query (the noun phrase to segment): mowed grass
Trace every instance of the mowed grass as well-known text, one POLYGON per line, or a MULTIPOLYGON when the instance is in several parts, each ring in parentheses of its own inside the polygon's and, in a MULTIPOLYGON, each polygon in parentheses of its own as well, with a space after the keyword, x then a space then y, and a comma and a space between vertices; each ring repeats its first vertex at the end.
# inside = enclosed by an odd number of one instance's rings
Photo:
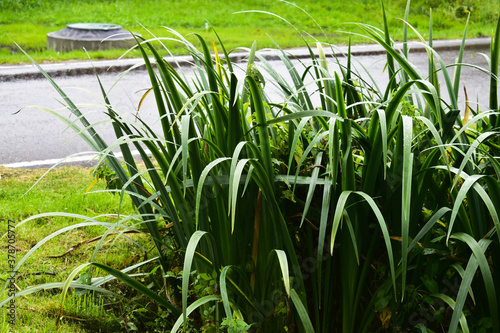
MULTIPOLYGON (((346 2, 319 2, 311 0, 296 2, 304 11, 285 1, 269 1, 261 0, 249 2, 244 0, 226 1, 173 1, 151 0, 86 1, 72 0, 57 1, 25 0, 0 0, 0 63, 18 63, 27 61, 26 57, 20 53, 16 43, 29 52, 37 62, 46 62, 89 58, 84 51, 61 53, 46 50, 46 33, 64 28, 68 23, 87 22, 120 24, 126 29, 142 34, 146 38, 166 35, 165 27, 170 27, 182 34, 198 33, 208 40, 216 38, 212 30, 216 30, 224 41, 226 48, 249 47, 254 41, 258 42, 259 48, 274 47, 290 48, 304 46, 303 40, 295 30, 288 27, 278 16, 285 18, 301 32, 308 33, 310 42, 317 38, 337 44, 346 44, 349 37, 345 32, 353 29, 348 22, 361 22, 381 27, 380 2, 376 0, 354 0, 346 2), (237 13, 250 10, 262 12, 255 12, 237 13), (277 15, 262 14, 263 11, 277 15)), ((452 3, 440 0, 418 0, 411 3, 410 23, 421 32, 428 31, 430 13, 432 8, 435 39, 458 38, 462 36, 466 16, 471 13, 468 37, 492 36, 500 8, 499 1, 461 1, 452 3)), ((407 1, 397 0, 385 4, 393 38, 402 40, 402 20, 407 1)), ((92 59, 116 58, 124 54, 123 50, 89 52, 92 59)), ((175 54, 188 53, 178 44, 166 42, 167 47, 175 54)), ((370 42, 355 36, 352 42, 359 43, 370 42)), ((126 55, 132 57, 140 56, 136 51, 126 55)))
MULTIPOLYGON (((118 212, 120 196, 107 193, 91 193, 105 189, 105 185, 102 181, 93 186, 90 192, 85 192, 94 180, 89 167, 66 166, 53 169, 30 191, 26 193, 32 186, 48 169, 31 170, 0 167, 0 229, 3 257, 0 261, 0 267, 2 286, 11 271, 7 264, 7 239, 5 235, 9 220, 17 223, 33 215, 50 212, 62 212, 89 216, 110 215, 97 220, 114 223, 118 220, 113 216, 118 212)), ((63 332, 112 332, 120 329, 119 306, 128 306, 122 301, 101 295, 86 294, 85 296, 73 295, 68 299, 64 307, 64 311, 60 314, 60 288, 41 292, 16 299, 17 320, 15 328, 9 327, 16 332, 56 332, 55 321, 58 315, 63 315, 59 330, 63 332)), ((52 239, 36 251, 22 266, 16 277, 16 284, 21 291, 30 286, 53 282, 63 282, 74 268, 84 262, 89 262, 99 238, 105 231, 104 227, 85 227, 66 232, 52 239)), ((16 262, 20 261, 22 257, 40 241, 55 231, 85 221, 81 219, 57 216, 48 216, 27 222, 15 231, 16 262)), ((130 264, 144 257, 144 249, 116 236, 109 236, 99 251, 96 261, 118 268, 126 263, 130 264)), ((0 332, 9 332, 8 321, 5 310, 0 318, 0 332)), ((132 212, 130 199, 125 197, 121 212, 127 214, 132 212)), ((143 244, 143 237, 136 234, 126 234, 139 244, 143 244)), ((103 286, 115 290, 121 290, 120 284, 113 282, 103 286)))

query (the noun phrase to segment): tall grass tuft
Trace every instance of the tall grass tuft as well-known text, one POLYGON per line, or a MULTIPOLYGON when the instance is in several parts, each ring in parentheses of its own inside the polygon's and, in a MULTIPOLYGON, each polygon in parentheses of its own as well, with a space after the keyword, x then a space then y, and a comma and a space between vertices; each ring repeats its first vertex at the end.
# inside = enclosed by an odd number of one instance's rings
POLYGON ((382 90, 356 70, 351 53, 347 53, 347 66, 325 56, 324 48, 332 46, 318 43, 316 56, 310 44, 311 62, 294 64, 279 47, 275 52, 289 72, 291 80, 273 70, 273 65, 251 47, 246 65, 232 63, 226 49, 210 51, 209 45, 198 35, 198 48, 172 29, 167 31, 190 52, 196 77, 189 81, 166 60, 154 46, 161 38, 138 41, 155 99, 162 130, 154 132, 148 123, 124 121, 103 94, 117 141, 109 146, 97 134, 81 112, 47 76, 82 123, 80 133, 124 184, 119 193, 131 197, 141 220, 131 227, 127 216, 115 225, 92 221, 111 230, 147 227, 155 258, 121 270, 90 260, 72 273, 65 283, 34 287, 24 293, 50 287, 63 289, 62 300, 70 286, 109 293, 100 286, 114 277, 169 310, 172 332, 203 326, 216 330, 236 326, 260 332, 296 331, 303 332, 446 331, 450 332, 487 330, 498 333, 500 208, 497 84, 499 28, 492 43, 490 107, 464 120, 457 102, 465 35, 456 66, 447 67, 437 52, 410 26, 406 9, 406 28, 414 31, 428 50, 430 74, 423 77, 409 61, 407 49, 398 50, 389 36, 388 22, 384 22, 384 31, 359 22, 358 29, 387 50, 389 84, 382 90), (133 269, 154 262, 161 273, 153 287, 144 285, 132 276, 133 269), (171 269, 179 259, 168 254, 168 245, 182 252, 181 290, 172 287, 176 282, 171 269), (73 281, 79 272, 90 267, 107 273, 103 278, 73 281), (147 168, 140 171, 130 151, 138 150, 147 168), (267 94, 273 84, 285 99, 274 102, 267 94), (440 95, 440 85, 448 91, 450 102, 445 102, 440 95), (340 72, 331 72, 327 65, 333 61, 340 66, 340 72), (112 151, 120 148, 125 169, 112 151), (438 71, 443 73, 444 82, 439 82, 438 71))

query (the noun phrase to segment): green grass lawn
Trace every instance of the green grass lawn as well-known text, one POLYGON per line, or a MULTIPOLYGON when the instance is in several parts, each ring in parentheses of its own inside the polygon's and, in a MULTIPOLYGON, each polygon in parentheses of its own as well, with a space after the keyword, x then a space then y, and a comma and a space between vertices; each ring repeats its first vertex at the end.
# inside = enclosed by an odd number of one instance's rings
MULTIPOLYGON (((381 27, 382 21, 379 0, 353 0, 346 2, 319 2, 311 0, 304 0, 297 3, 314 18, 314 20, 294 5, 285 2, 260 0, 254 1, 236 0, 231 2, 214 0, 208 2, 199 0, 189 1, 136 0, 94 1, 66 0, 60 1, 22 0, 2 0, 0 4, 0 63, 19 63, 28 61, 19 51, 15 42, 29 52, 38 62, 49 62, 76 59, 87 59, 87 55, 82 51, 63 53, 46 50, 46 33, 64 28, 68 23, 88 22, 121 24, 125 29, 140 33, 145 37, 166 36, 165 26, 172 27, 182 34, 197 33, 208 39, 215 39, 212 27, 218 32, 228 49, 236 47, 250 47, 255 39, 260 48, 273 47, 275 42, 283 48, 303 46, 303 41, 297 32, 275 16, 259 13, 234 13, 247 10, 267 11, 285 18, 301 32, 306 32, 310 41, 316 38, 338 44, 346 44, 349 36, 343 31, 354 31, 348 22, 362 22, 381 27)), ((459 1, 427 0, 412 1, 410 16, 410 23, 423 33, 428 30, 430 9, 432 8, 435 39, 458 38, 462 36, 467 13, 471 13, 468 37, 492 36, 500 8, 500 2, 463 0, 459 1)), ((405 0, 387 1, 386 8, 394 39, 402 39, 402 20, 406 4, 405 0)), ((89 53, 92 59, 116 58, 123 54, 124 50, 109 50, 89 53)), ((179 44, 166 43, 174 54, 187 53, 179 44)), ((356 37, 352 40, 357 43, 365 43, 370 41, 356 37)), ((126 56, 137 57, 139 53, 133 52, 126 56)))
MULTIPOLYGON (((119 196, 106 193, 91 193, 104 189, 104 182, 99 182, 86 194, 87 190, 94 180, 90 168, 68 166, 56 168, 46 175, 30 192, 26 193, 30 188, 44 173, 47 169, 29 170, 0 167, 0 235, 6 234, 8 219, 17 223, 35 214, 51 212, 63 212, 90 216, 109 215, 98 220, 115 223, 120 200, 119 196)), ((100 236, 106 231, 101 227, 85 227, 64 233, 52 239, 34 253, 22 267, 18 274, 16 284, 20 289, 25 289, 29 286, 52 282, 63 282, 74 268, 90 259, 100 236)), ((121 330, 119 312, 120 307, 127 307, 129 303, 101 295, 93 297, 89 294, 83 297, 78 295, 71 295, 65 304, 59 329, 63 332, 111 332, 121 330)), ((60 288, 17 298, 16 302, 17 318, 15 332, 53 332, 57 330, 55 323, 61 305, 60 288)), ((16 230, 15 246, 17 250, 16 257, 17 262, 40 241, 55 231, 85 221, 79 219, 56 216, 45 216, 28 222, 16 230)), ((96 260, 118 268, 127 263, 132 263, 143 256, 144 252, 140 247, 112 235, 104 242, 96 260)), ((3 250, 0 262, 1 281, 2 287, 11 270, 7 266, 7 251, 3 250)), ((9 332, 6 318, 3 315, 0 319, 0 332, 9 332)), ((132 212, 130 200, 127 196, 122 209, 124 214, 132 212)), ((136 234, 126 234, 140 245, 144 238, 136 234)), ((7 239, 4 235, 1 248, 6 248, 7 239)), ((112 288, 120 290, 119 284, 114 281, 112 288)))

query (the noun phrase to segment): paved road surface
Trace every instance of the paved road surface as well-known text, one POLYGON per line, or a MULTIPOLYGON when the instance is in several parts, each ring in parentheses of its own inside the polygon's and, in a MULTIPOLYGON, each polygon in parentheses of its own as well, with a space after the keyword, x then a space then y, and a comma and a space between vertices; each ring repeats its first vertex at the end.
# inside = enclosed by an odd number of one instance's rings
MULTIPOLYGON (((51 85, 43 79, 0 81, 0 163, 12 166, 28 166, 30 161, 32 166, 46 166, 54 163, 51 159, 59 159, 77 153, 89 151, 88 147, 84 141, 75 136, 74 132, 48 112, 34 106, 49 108, 67 115, 68 113, 59 102, 60 98, 51 85)), ((94 75, 83 75, 74 77, 59 77, 55 80, 66 92, 75 103, 81 106, 83 112, 87 113, 90 119, 95 122, 107 119, 102 113, 104 104, 94 75)), ((150 87, 147 74, 143 70, 130 73, 120 80, 112 89, 109 96, 112 104, 118 112, 133 120, 140 100, 145 89, 150 87)), ((462 77, 467 89, 469 99, 474 100, 479 97, 479 102, 486 105, 489 88, 489 77, 480 71, 464 67, 462 77)), ((385 55, 375 55, 373 56, 358 56, 357 59, 368 69, 383 91, 387 82, 387 75, 384 71, 385 55)), ((154 105, 153 94, 150 94, 139 112, 140 116, 150 124, 156 123, 157 115, 154 105)), ((466 53, 464 61, 486 69, 488 62, 480 55, 471 52, 466 53)), ((425 53, 412 53, 409 58, 423 73, 427 73, 426 67, 427 61, 425 53)), ((108 143, 113 142, 113 132, 110 124, 99 125, 100 132, 108 143)), ((116 81, 117 73, 100 75, 106 89, 110 89, 116 81)), ((454 62, 458 51, 442 51, 441 55, 447 64, 454 62)), ((281 73, 286 73, 286 69, 278 62, 274 62, 274 68, 281 73)), ((464 108, 463 90, 461 88, 460 107, 464 108)), ((190 68, 183 68, 188 76, 192 74, 190 68)), ((332 61, 329 65, 332 69, 336 69, 332 61)), ((487 53, 484 49, 479 51, 487 53)))

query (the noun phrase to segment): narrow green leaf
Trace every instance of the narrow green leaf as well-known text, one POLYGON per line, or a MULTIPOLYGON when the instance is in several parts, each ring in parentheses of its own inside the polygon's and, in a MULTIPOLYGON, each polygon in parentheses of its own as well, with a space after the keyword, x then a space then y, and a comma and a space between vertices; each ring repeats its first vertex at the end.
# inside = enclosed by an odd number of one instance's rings
MULTIPOLYGON (((331 197, 332 179, 326 176, 323 192, 323 196, 321 208, 321 213, 319 231, 318 238, 317 261, 317 274, 319 278, 317 279, 318 285, 318 290, 321 291, 322 289, 322 266, 323 261, 326 231, 328 222, 330 203, 331 197)), ((322 294, 320 291, 318 294, 318 304, 321 304, 321 298, 322 294)))
POLYGON ((490 240, 482 239, 478 242, 468 234, 462 233, 457 233, 451 236, 452 238, 460 240, 467 244, 473 252, 473 254, 469 260, 459 292, 457 296, 455 307, 450 324, 450 333, 455 333, 458 325, 459 317, 461 314, 469 289, 476 272, 477 268, 479 265, 487 293, 491 318, 493 322, 493 332, 498 333, 500 329, 497 313, 498 313, 498 307, 494 282, 488 262, 485 255, 485 251, 491 242, 490 240))
POLYGON ((171 332, 176 333, 183 324, 187 327, 186 322, 187 324, 186 317, 187 316, 188 316, 195 310, 205 304, 209 302, 216 301, 220 301, 221 297, 217 295, 209 295, 201 298, 192 303, 187 309, 184 309, 183 313, 177 320, 172 328, 171 332))
POLYGON ((484 141, 489 138, 489 137, 498 135, 498 132, 485 132, 478 136, 476 140, 474 140, 474 141, 468 149, 461 163, 452 186, 455 187, 458 181, 462 171, 463 171, 467 164, 470 163, 471 156, 475 153, 477 149, 483 142, 484 141))
POLYGON ((347 200, 351 194, 356 194, 360 196, 367 202, 374 213, 380 226, 385 243, 389 262, 390 266, 391 276, 394 292, 394 296, 396 297, 396 284, 395 280, 396 278, 393 253, 388 229, 383 216, 373 199, 370 196, 363 192, 357 191, 344 191, 340 195, 336 205, 334 218, 332 224, 332 231, 331 236, 330 251, 332 255, 335 242, 336 234, 341 221, 347 200))
MULTIPOLYGON (((498 111, 498 78, 499 70, 500 48, 500 16, 499 16, 496 29, 495 34, 492 38, 491 45, 491 65, 490 69, 491 73, 490 80, 489 107, 491 111, 498 111)), ((498 115, 491 115, 490 118, 490 124, 494 127, 499 127, 498 119, 500 119, 498 115)))
MULTIPOLYGON (((392 80, 395 74, 395 70, 394 59, 390 52, 387 52, 387 65, 388 69, 389 81, 393 84, 388 87, 388 91, 392 91, 396 88, 395 84, 395 81, 392 80)), ((384 28, 384 32, 385 42, 388 46, 392 44, 389 32, 388 23, 385 10, 384 1, 380 0, 381 5, 382 9, 384 28)))
POLYGON ((231 268, 233 266, 225 266, 222 270, 220 276, 219 282, 220 286, 221 297, 226 315, 226 318, 231 318, 233 317, 227 289, 226 276, 228 272, 231 268))
MULTIPOLYGON (((191 269, 194 259, 195 251, 198 244, 202 237, 207 235, 213 244, 213 239, 211 235, 205 231, 198 230, 193 233, 189 241, 186 249, 183 267, 182 282, 182 316, 178 319, 184 319, 180 321, 186 324, 187 322, 187 317, 189 314, 187 310, 187 297, 189 286, 189 278, 191 273, 191 269)), ((213 265, 217 272, 218 265, 217 260, 215 256, 215 252, 211 245, 210 247, 211 253, 214 258, 213 265)), ((191 307, 198 302, 194 302, 190 307, 191 307)), ((176 330, 172 329, 172 333, 176 330)), ((219 299, 218 295, 216 299, 219 299)))
MULTIPOLYGON (((447 295, 443 294, 432 294, 431 297, 439 298, 440 299, 447 303, 454 312, 452 313, 457 313, 456 309, 457 309, 456 303, 452 298, 447 295)), ((468 326, 466 318, 463 312, 460 312, 460 315, 459 322, 461 326, 462 330, 461 332, 465 333, 469 333, 470 332, 468 326)), ((448 332, 452 332, 451 328, 448 332)), ((456 332, 456 327, 455 330, 456 332)))
POLYGON ((411 148, 413 137, 412 133, 413 129, 413 122, 411 117, 406 116, 402 116, 403 124, 403 161, 402 184, 402 214, 401 218, 402 242, 402 300, 404 299, 406 283, 406 278, 408 258, 408 242, 410 221, 411 195, 413 160, 413 153, 411 153, 411 148))
POLYGON ((92 265, 114 276, 119 280, 125 283, 129 286, 133 288, 142 294, 148 297, 159 304, 167 308, 175 314, 180 315, 180 311, 166 299, 160 296, 149 288, 145 286, 132 277, 128 274, 122 272, 109 266, 97 263, 92 263, 92 265))
MULTIPOLYGON (((463 203, 464 200, 467 193, 470 189, 480 178, 484 177, 484 175, 473 175, 467 177, 461 187, 458 193, 453 206, 452 213, 449 223, 446 241, 447 244, 452 233, 455 220, 458 214, 459 208, 463 203)), ((467 223, 470 221, 463 221, 463 223, 467 223)), ((470 233, 472 234, 472 229, 471 231, 469 226, 470 233)), ((464 173, 462 177, 466 176, 464 173)))
POLYGON ((310 184, 309 182, 308 192, 306 196, 306 200, 304 205, 304 209, 302 215, 300 227, 302 227, 303 222, 306 217, 308 211, 313 198, 316 186, 322 159, 323 153, 319 152, 316 156, 314 164, 316 166, 313 170, 312 174, 310 178, 310 184))
POLYGON ((217 165, 221 163, 230 159, 230 158, 226 157, 222 157, 216 159, 208 164, 203 170, 200 177, 197 189, 196 190, 196 213, 195 211, 196 216, 195 220, 196 224, 196 229, 198 229, 199 221, 199 217, 201 209, 200 205, 202 197, 205 184, 205 181, 210 171, 217 165))
POLYGON ((252 100, 252 108, 256 115, 258 123, 259 129, 259 141, 260 147, 262 151, 263 160, 263 164, 267 173, 270 178, 274 175, 273 171, 271 158, 271 154, 266 114, 265 110, 259 89, 256 83, 252 76, 247 76, 246 80, 247 80, 251 94, 252 100))
POLYGON ((451 212, 451 209, 447 207, 442 207, 435 213, 434 213, 427 223, 424 226, 418 233, 414 238, 412 242, 408 247, 408 252, 410 252, 413 248, 434 226, 446 213, 451 212))
MULTIPOLYGON (((452 265, 452 266, 458 273, 463 280, 465 273, 465 272, 464 268, 459 264, 457 263, 455 264, 452 265)), ((473 292, 472 288, 473 287, 469 288, 469 294, 473 302, 474 306, 476 305, 475 297, 473 292)))
MULTIPOLYGON (((246 72, 246 76, 250 76, 251 74, 252 69, 255 63, 255 55, 257 46, 257 42, 255 40, 251 48, 248 58, 248 60, 246 72)), ((245 78, 245 81, 243 89, 241 95, 241 100, 243 104, 247 103, 249 100, 249 93, 248 82, 245 78)))
POLYGON ((73 270, 68 276, 62 287, 61 296, 61 301, 60 305, 59 314, 56 318, 56 326, 58 326, 64 307, 65 302, 69 287, 75 278, 80 272, 92 264, 90 263, 86 263, 80 265, 73 270))
POLYGON ((461 71, 462 67, 462 62, 465 46, 467 30, 469 22, 470 16, 470 12, 467 17, 467 19, 465 27, 461 45, 460 47, 458 59, 457 58, 456 65, 454 74, 453 91, 456 99, 457 98, 458 99, 459 88, 460 84, 461 71))
POLYGON ((435 126, 434 125, 428 118, 420 116, 415 117, 415 118, 423 122, 429 130, 436 141, 437 145, 438 146, 445 165, 449 166, 448 154, 447 154, 440 136, 435 126))
MULTIPOLYGON (((407 28, 408 28, 407 24, 404 24, 403 37, 403 54, 407 59, 409 54, 408 46, 407 41, 408 43, 407 28)), ((406 5, 405 12, 404 21, 407 22, 409 21, 409 16, 410 6, 411 0, 408 0, 406 5)))
MULTIPOLYGON (((0 308, 8 303, 12 300, 16 298, 29 295, 40 291, 56 289, 60 289, 64 286, 64 282, 53 282, 49 283, 41 284, 35 286, 29 287, 20 291, 16 291, 15 296, 11 296, 6 298, 0 302, 0 308)), ((119 298, 131 300, 124 296, 119 294, 114 293, 105 289, 99 288, 92 285, 83 284, 72 282, 70 286, 71 288, 88 290, 89 291, 93 291, 108 295, 119 298)))
POLYGON ((231 199, 230 211, 231 217, 231 233, 233 233, 234 229, 236 214, 236 205, 238 201, 238 192, 240 180, 245 167, 250 160, 251 159, 243 159, 238 162, 234 171, 234 174, 231 179, 231 185, 230 189, 231 193, 230 195, 231 199))
POLYGON ((286 253, 282 250, 274 250, 275 254, 277 255, 281 270, 285 289, 286 292, 288 297, 290 298, 290 280, 288 267, 288 263, 286 253))
POLYGON ((314 328, 310 320, 309 315, 306 308, 302 302, 296 291, 292 288, 290 291, 291 298, 305 331, 305 332, 309 333, 313 333, 314 332, 314 328))
POLYGON ((189 128, 190 116, 186 115, 183 115, 181 119, 181 123, 182 123, 181 127, 182 129, 181 133, 182 161, 183 176, 184 194, 186 193, 186 189, 185 182, 188 177, 187 178, 188 160, 187 162, 188 156, 188 147, 187 143, 189 136, 189 128))
MULTIPOLYGON (((340 147, 339 140, 339 132, 336 119, 329 119, 328 140, 329 162, 329 168, 330 176, 333 182, 333 186, 335 190, 337 177, 339 170, 338 171, 339 165, 340 147)), ((296 177, 295 184, 298 180, 296 177)))
MULTIPOLYGON (((308 157, 310 152, 316 147, 317 147, 318 143, 322 141, 329 133, 325 131, 323 132, 318 132, 318 133, 311 141, 302 154, 301 158, 297 164, 297 169, 295 177, 297 178, 300 171, 300 168, 304 162, 308 157)), ((294 189, 296 184, 294 180, 294 189)))

